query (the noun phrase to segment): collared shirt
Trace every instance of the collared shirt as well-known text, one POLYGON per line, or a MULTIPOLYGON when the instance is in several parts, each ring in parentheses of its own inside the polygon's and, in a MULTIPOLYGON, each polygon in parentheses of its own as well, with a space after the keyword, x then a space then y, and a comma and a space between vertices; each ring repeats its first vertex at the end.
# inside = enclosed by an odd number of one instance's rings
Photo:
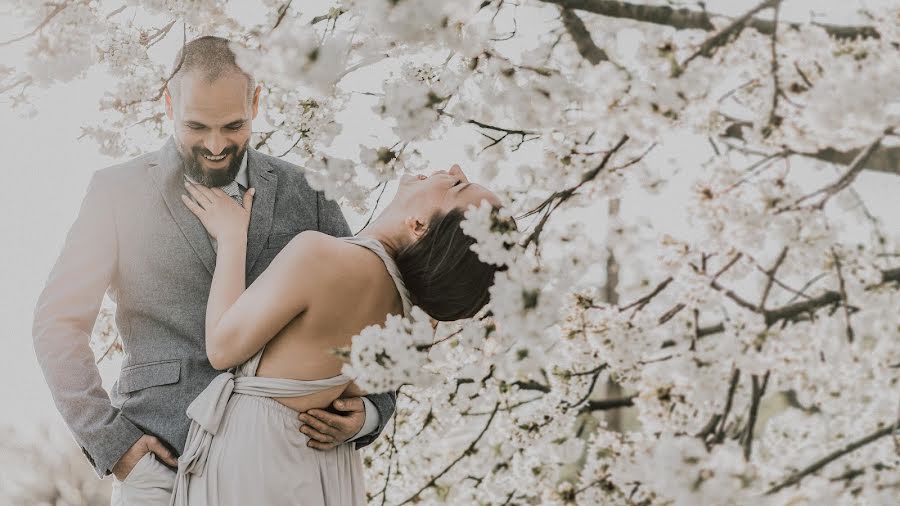
POLYGON ((248 149, 244 154, 241 164, 240 168, 235 178, 235 181, 246 189, 249 189, 248 165, 248 149))

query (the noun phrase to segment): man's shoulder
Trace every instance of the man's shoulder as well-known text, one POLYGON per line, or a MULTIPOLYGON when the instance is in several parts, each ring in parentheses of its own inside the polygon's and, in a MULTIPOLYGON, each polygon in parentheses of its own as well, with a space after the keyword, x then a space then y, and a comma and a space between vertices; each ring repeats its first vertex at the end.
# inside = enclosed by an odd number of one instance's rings
POLYGON ((279 178, 285 177, 291 180, 295 180, 305 186, 308 186, 302 167, 281 158, 263 153, 259 151, 254 150, 252 155, 267 164, 275 171, 279 178))
POLYGON ((137 157, 108 166, 95 171, 94 176, 95 179, 104 181, 110 184, 120 184, 134 181, 136 175, 145 173, 147 168, 156 160, 156 152, 148 152, 137 157))

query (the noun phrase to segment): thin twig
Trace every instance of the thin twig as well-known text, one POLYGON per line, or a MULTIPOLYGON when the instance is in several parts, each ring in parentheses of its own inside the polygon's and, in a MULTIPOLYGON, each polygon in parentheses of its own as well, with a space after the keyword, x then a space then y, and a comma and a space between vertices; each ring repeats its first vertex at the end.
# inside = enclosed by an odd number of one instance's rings
POLYGON ((789 248, 786 245, 781 251, 772 268, 764 273, 768 276, 768 279, 759 303, 757 308, 761 311, 765 311, 765 304, 768 298, 770 291, 775 280, 777 271, 784 261, 786 257, 789 248))
POLYGON ((147 37, 146 41, 144 42, 144 46, 148 48, 151 47, 160 41, 164 39, 166 35, 170 32, 172 27, 176 24, 177 18, 171 21, 163 27, 159 29, 153 34, 147 37))
POLYGON ((770 495, 790 486, 797 484, 805 477, 816 472, 835 460, 885 436, 891 434, 895 427, 895 423, 900 425, 900 418, 894 423, 888 424, 884 427, 848 444, 841 448, 832 452, 804 468, 796 472, 778 484, 769 489, 765 495, 770 495))
POLYGON ((288 10, 292 3, 292 0, 289 0, 279 8, 277 14, 278 16, 271 30, 274 31, 281 23, 285 17, 288 10))
POLYGON ((626 397, 609 399, 595 400, 588 401, 588 403, 583 406, 580 412, 604 411, 626 407, 630 407, 634 405, 634 400, 639 394, 634 394, 626 397))
POLYGON ((655 289, 650 293, 631 303, 619 308, 619 311, 626 311, 631 308, 637 306, 635 311, 639 311, 657 295, 661 292, 673 281, 673 277, 670 276, 657 285, 655 289))
POLYGON ((581 398, 576 401, 572 403, 567 402, 563 402, 563 406, 564 411, 568 410, 568 409, 577 407, 584 403, 589 398, 593 391, 597 381, 602 371, 602 368, 598 368, 598 369, 593 375, 590 383, 585 393, 581 398))
POLYGON ((270 130, 272 131, 263 132, 261 136, 259 141, 254 145, 254 150, 258 150, 267 143, 270 138, 278 131, 276 130, 270 130))
POLYGON ((490 417, 484 427, 472 443, 455 459, 440 472, 434 476, 414 494, 398 504, 401 506, 413 502, 417 502, 421 493, 427 489, 436 486, 436 481, 450 470, 454 466, 465 457, 471 454, 477 444, 488 430, 500 406, 500 402, 497 402, 490 417))
POLYGON ((894 128, 888 128, 876 139, 864 149, 860 151, 845 173, 836 181, 800 198, 789 206, 780 209, 775 213, 779 213, 797 208, 801 203, 816 196, 823 195, 822 199, 818 202, 812 205, 813 208, 822 209, 827 201, 834 195, 850 185, 855 179, 865 166, 868 159, 880 146, 883 139, 894 131, 894 128))
POLYGON ((756 14, 760 11, 774 6, 780 3, 782 0, 765 0, 735 20, 730 24, 715 34, 708 38, 701 44, 700 48, 685 60, 678 68, 683 71, 691 61, 700 56, 709 57, 718 48, 726 44, 729 38, 739 35, 748 22, 756 14))
POLYGON ((846 333, 848 341, 851 344, 854 340, 854 333, 850 319, 850 311, 848 305, 848 301, 844 278, 840 258, 833 246, 831 249, 832 256, 834 261, 839 283, 839 291, 841 295, 843 311, 845 318, 846 333))
POLYGON ((726 400, 726 404, 722 414, 720 424, 716 434, 716 439, 719 443, 724 440, 726 422, 731 410, 733 399, 739 379, 740 373, 740 368, 735 368, 730 379, 729 388, 726 400))
POLYGON ((623 135, 620 139, 604 156, 601 161, 595 168, 588 171, 583 175, 581 181, 577 184, 560 192, 556 192, 539 205, 537 209, 548 208, 542 217, 538 224, 529 236, 524 240, 523 247, 526 247, 533 242, 537 242, 545 224, 549 218, 550 214, 560 205, 574 195, 581 186, 595 178, 607 165, 614 154, 619 151, 622 147, 629 139, 629 135, 623 135))
POLYGON ((16 81, 0 89, 0 94, 4 93, 12 89, 21 84, 28 84, 32 82, 33 78, 32 76, 24 76, 16 81))
POLYGON ((95 360, 95 364, 99 364, 100 362, 104 360, 111 350, 114 349, 119 341, 119 337, 117 335, 105 349, 103 353, 95 360))
POLYGON ((773 83, 773 92, 771 108, 768 120, 768 125, 769 133, 774 128, 780 125, 781 119, 777 114, 778 99, 781 93, 778 78, 777 38, 777 32, 779 16, 781 4, 779 0, 774 6, 773 30, 771 36, 771 71, 773 83))
POLYGON ((761 385, 757 375, 751 375, 751 382, 752 391, 751 396, 751 404, 749 414, 749 418, 745 429, 743 445, 745 459, 749 462, 752 451, 753 434, 758 414, 761 399, 765 392, 769 377, 769 371, 765 372, 761 385))
POLYGON ((385 192, 387 186, 387 182, 378 183, 380 187, 381 185, 381 190, 377 198, 372 210, 366 222, 354 235, 358 234, 368 226, 371 222, 377 209, 381 199, 385 192))
POLYGON ((65 1, 55 5, 53 10, 31 31, 19 37, 9 40, 0 43, 0 47, 6 46, 25 39, 37 33, 43 28, 56 16, 66 8, 68 7, 69 3, 65 1))

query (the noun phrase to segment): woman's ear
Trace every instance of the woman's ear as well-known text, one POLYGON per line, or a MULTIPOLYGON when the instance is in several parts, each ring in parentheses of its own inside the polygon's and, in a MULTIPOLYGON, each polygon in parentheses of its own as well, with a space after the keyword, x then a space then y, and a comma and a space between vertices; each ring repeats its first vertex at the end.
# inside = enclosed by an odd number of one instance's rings
POLYGON ((404 224, 413 242, 421 238, 427 230, 427 224, 417 217, 409 216, 404 220, 404 224))

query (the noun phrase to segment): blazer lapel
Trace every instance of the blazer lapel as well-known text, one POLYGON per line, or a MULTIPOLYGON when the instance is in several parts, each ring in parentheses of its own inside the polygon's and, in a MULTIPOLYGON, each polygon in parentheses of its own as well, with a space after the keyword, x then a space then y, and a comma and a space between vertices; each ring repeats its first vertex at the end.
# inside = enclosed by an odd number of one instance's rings
POLYGON ((246 271, 249 275, 259 255, 264 248, 271 230, 273 222, 277 185, 277 175, 270 165, 259 153, 252 149, 248 149, 248 173, 250 187, 255 189, 248 234, 246 271))
POLYGON ((170 137, 166 143, 157 153, 156 160, 152 162, 150 170, 156 183, 171 214, 194 251, 212 276, 215 266, 215 253, 204 226, 200 221, 184 204, 181 199, 181 195, 185 194, 182 161, 175 146, 174 139, 170 137))

